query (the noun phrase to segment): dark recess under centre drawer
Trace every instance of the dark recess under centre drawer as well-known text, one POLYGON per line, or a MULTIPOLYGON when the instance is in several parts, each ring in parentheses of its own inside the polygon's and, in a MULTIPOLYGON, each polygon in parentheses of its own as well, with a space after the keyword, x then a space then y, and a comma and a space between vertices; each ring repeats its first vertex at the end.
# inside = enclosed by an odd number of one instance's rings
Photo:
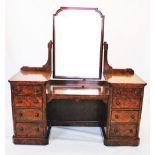
POLYGON ((107 106, 103 101, 99 100, 85 100, 67 99, 55 99, 48 103, 47 104, 47 119, 51 121, 101 121, 105 123, 106 119, 107 110, 107 106))

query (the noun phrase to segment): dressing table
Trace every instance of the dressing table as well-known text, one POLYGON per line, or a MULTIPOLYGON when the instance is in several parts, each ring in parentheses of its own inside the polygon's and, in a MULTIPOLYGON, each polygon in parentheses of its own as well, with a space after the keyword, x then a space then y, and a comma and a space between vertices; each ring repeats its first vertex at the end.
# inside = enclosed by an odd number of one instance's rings
POLYGON ((103 40, 104 32, 104 15, 96 8, 60 7, 53 16, 53 41, 48 42, 48 59, 45 65, 41 67, 33 67, 23 66, 19 72, 9 80, 11 88, 11 93, 14 135, 13 136, 13 142, 16 144, 27 144, 44 145, 49 143, 49 137, 51 126, 96 126, 100 127, 104 138, 104 144, 108 146, 135 146, 139 145, 139 130, 142 107, 145 83, 141 78, 136 75, 132 69, 113 69, 108 63, 107 52, 108 54, 108 44, 103 40))

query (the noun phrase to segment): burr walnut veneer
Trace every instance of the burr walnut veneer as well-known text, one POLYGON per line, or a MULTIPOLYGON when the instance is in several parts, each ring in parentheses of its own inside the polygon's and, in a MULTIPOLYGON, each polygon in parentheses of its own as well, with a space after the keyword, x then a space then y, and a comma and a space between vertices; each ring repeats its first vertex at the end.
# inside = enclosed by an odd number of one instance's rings
MULTIPOLYGON (((103 26, 101 32, 100 56, 99 77, 98 79, 84 78, 69 78, 65 77, 61 78, 57 78, 52 75, 55 70, 55 64, 52 63, 55 59, 56 48, 54 51, 53 56, 53 61, 51 61, 52 44, 55 48, 55 42, 50 41, 48 44, 48 59, 46 64, 41 67, 29 67, 25 66, 14 76, 9 80, 11 87, 12 110, 13 116, 13 126, 14 130, 13 141, 16 144, 48 144, 50 130, 52 126, 96 126, 101 127, 104 139, 104 144, 108 146, 110 145, 115 146, 137 146, 139 143, 139 130, 143 99, 145 82, 136 75, 132 69, 113 69, 108 63, 107 56, 108 48, 108 44, 103 41, 103 26), (104 50, 104 59, 102 64, 102 54, 104 50)), ((67 10, 89 10, 94 11, 99 14, 103 25, 103 21, 104 17, 100 11, 96 8, 69 8, 61 7, 54 15, 54 17, 58 16, 60 12, 67 10)))

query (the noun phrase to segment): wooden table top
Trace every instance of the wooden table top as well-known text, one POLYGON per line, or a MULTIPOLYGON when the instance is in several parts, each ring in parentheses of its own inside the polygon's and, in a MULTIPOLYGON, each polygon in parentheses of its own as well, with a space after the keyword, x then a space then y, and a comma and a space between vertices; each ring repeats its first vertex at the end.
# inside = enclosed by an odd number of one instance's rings
POLYGON ((31 81, 44 82, 50 80, 51 74, 52 73, 47 72, 33 71, 19 71, 18 73, 13 76, 13 77, 9 79, 10 82, 15 81, 31 81))
MULTIPOLYGON (((9 79, 9 82, 22 81, 39 82, 44 82, 48 81, 52 79, 52 74, 48 72, 32 71, 19 71, 18 73, 13 76, 13 77, 9 79)), ((104 76, 103 82, 104 80, 107 81, 109 83, 114 83, 119 84, 117 83, 126 84, 141 84, 145 85, 146 83, 139 77, 135 74, 133 75, 108 75, 104 76)))
POLYGON ((129 84, 144 84, 145 85, 146 84, 145 81, 143 81, 140 77, 135 74, 131 75, 111 75, 105 76, 105 80, 109 83, 115 83, 118 84, 116 83, 129 84))

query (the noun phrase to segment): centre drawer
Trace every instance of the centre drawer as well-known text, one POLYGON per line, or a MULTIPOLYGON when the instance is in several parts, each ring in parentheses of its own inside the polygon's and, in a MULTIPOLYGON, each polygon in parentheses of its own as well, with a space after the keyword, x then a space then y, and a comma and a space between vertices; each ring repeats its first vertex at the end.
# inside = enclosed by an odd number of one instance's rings
POLYGON ((117 122, 115 123, 120 122, 120 123, 123 122, 121 123, 125 122, 123 123, 130 122, 134 123, 138 122, 138 116, 139 112, 137 111, 112 111, 111 118, 112 116, 111 121, 112 122, 117 122))
POLYGON ((40 121, 43 119, 42 116, 43 118, 42 111, 38 109, 15 109, 15 117, 16 121, 40 121))
POLYGON ((44 135, 43 128, 43 124, 39 123, 16 123, 15 128, 15 130, 16 136, 25 137, 42 137, 44 135))

